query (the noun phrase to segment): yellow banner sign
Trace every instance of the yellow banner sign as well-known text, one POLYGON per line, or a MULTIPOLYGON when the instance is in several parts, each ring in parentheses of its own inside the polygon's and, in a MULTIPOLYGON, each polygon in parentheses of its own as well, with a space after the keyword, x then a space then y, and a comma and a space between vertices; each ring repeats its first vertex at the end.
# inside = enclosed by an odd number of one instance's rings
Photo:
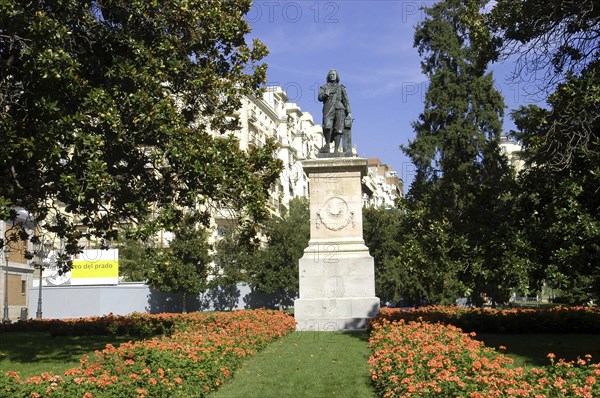
POLYGON ((70 285, 76 285, 111 284, 117 284, 119 275, 118 262, 118 249, 110 249, 108 250, 85 250, 80 254, 75 256, 71 273, 70 285))
POLYGON ((42 282, 44 286, 85 285, 113 285, 118 284, 119 273, 118 262, 118 249, 99 250, 93 249, 91 250, 86 250, 74 256, 71 271, 64 273, 60 272, 61 270, 57 265, 58 257, 59 253, 55 251, 49 252, 48 259, 49 266, 44 267, 42 282))
POLYGON ((72 270, 72 279, 89 278, 112 278, 110 277, 118 278, 118 260, 74 260, 72 270))

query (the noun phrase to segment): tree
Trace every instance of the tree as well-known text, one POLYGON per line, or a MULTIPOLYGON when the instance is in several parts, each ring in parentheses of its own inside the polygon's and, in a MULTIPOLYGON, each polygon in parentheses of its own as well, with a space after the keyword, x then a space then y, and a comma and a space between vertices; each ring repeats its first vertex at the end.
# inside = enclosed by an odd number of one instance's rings
POLYGON ((275 295, 277 306, 282 307, 286 301, 292 300, 298 294, 299 284, 298 279, 299 261, 302 256, 310 238, 309 208, 307 199, 299 197, 291 200, 289 204, 289 211, 281 217, 273 217, 265 224, 264 231, 267 238, 266 248, 258 250, 250 261, 248 270, 250 284, 261 292, 275 295))
POLYGON ((252 260, 253 248, 241 239, 239 231, 232 227, 228 229, 221 239, 215 244, 215 251, 213 256, 214 266, 212 270, 213 278, 210 283, 210 287, 223 295, 229 309, 234 309, 239 293, 237 286, 239 283, 248 282, 248 266, 252 260))
POLYGON ((186 313, 186 298, 188 294, 196 294, 205 290, 207 286, 208 268, 211 260, 207 238, 208 234, 204 228, 197 226, 194 219, 188 216, 180 223, 175 232, 174 238, 170 243, 168 248, 155 248, 148 251, 147 255, 152 265, 147 272, 147 280, 151 286, 161 291, 182 293, 182 312, 186 313))
POLYGON ((513 113, 518 131, 514 133, 523 143, 525 150, 523 155, 529 167, 522 174, 524 190, 520 197, 521 218, 532 251, 530 255, 531 261, 537 265, 531 279, 539 286, 544 282, 551 287, 560 289, 567 301, 573 304, 581 304, 600 299, 600 200, 598 195, 600 184, 600 117, 596 114, 600 106, 600 62, 596 61, 583 71, 579 77, 569 75, 564 83, 558 84, 557 91, 548 98, 550 109, 546 110, 536 106, 522 107, 513 113), (587 145, 573 145, 568 167, 556 167, 556 154, 551 148, 569 145, 569 141, 575 139, 582 130, 587 130, 592 141, 587 145), (552 136, 548 133, 551 129, 555 130, 552 136))
POLYGON ((593 0, 498 0, 490 15, 490 26, 503 43, 503 53, 505 57, 516 56, 518 61, 515 77, 528 78, 525 75, 542 73, 539 83, 546 89, 551 88, 563 78, 566 73, 579 74, 592 62, 597 59, 600 46, 598 39, 600 34, 600 12, 593 0))
POLYGON ((389 265, 392 261, 401 255, 402 244, 402 240, 405 236, 402 223, 402 214, 400 210, 395 208, 390 209, 376 208, 365 208, 363 211, 363 234, 365 243, 374 259, 375 273, 375 281, 376 293, 382 302, 389 302, 396 303, 402 299, 402 293, 404 293, 405 281, 403 273, 396 267, 389 265))
POLYGON ((132 239, 120 239, 118 244, 119 252, 119 276, 123 277, 124 281, 129 282, 141 282, 146 280, 147 274, 150 266, 147 254, 148 249, 147 245, 142 242, 132 239))
POLYGON ((480 8, 482 2, 474 0, 445 0, 425 9, 427 16, 416 28, 415 45, 423 58, 422 71, 431 79, 425 98, 425 109, 413 126, 417 135, 404 150, 416 166, 417 174, 409 192, 407 205, 408 219, 412 219, 414 236, 427 237, 426 241, 416 240, 417 252, 427 255, 441 251, 439 259, 433 258, 434 263, 424 267, 434 267, 427 275, 434 278, 427 283, 428 289, 448 285, 448 278, 460 281, 452 284, 452 289, 459 287, 477 303, 482 293, 494 293, 494 298, 500 301, 506 300, 511 289, 526 285, 526 270, 506 260, 517 257, 514 227, 509 217, 516 187, 513 172, 499 149, 504 103, 500 94, 494 87, 493 74, 486 72, 489 62, 497 57, 498 40, 492 37, 480 8), (444 248, 436 249, 435 244, 444 244, 444 248), (430 232, 438 236, 429 237, 430 232))
POLYGON ((265 79, 266 65, 259 62, 267 53, 265 46, 257 40, 250 46, 244 41, 250 27, 243 17, 250 9, 250 0, 227 0, 219 1, 187 0, 164 2, 109 0, 43 0, 29 3, 6 1, 0 7, 0 130, 4 133, 0 152, 0 219, 15 218, 15 208, 23 207, 33 214, 37 224, 65 238, 67 251, 72 254, 80 250, 77 243, 80 238, 96 236, 105 240, 115 240, 120 226, 127 223, 136 226, 147 236, 160 228, 172 229, 186 212, 193 212, 207 224, 211 205, 236 209, 248 238, 254 235, 253 228, 269 216, 265 207, 269 187, 277 178, 282 163, 274 159, 275 142, 270 141, 264 146, 244 153, 236 140, 226 133, 237 127, 237 121, 231 117, 244 95, 257 93, 265 79), (89 228, 82 232, 74 227, 81 224, 89 228))
POLYGON ((519 196, 520 219, 529 248, 527 255, 532 265, 531 281, 539 287, 544 283, 554 288, 560 288, 569 302, 581 304, 600 297, 599 256, 598 236, 600 203, 598 199, 600 148, 599 128, 600 76, 600 11, 592 0, 574 1, 500 0, 490 14, 490 25, 503 44, 501 55, 505 57, 516 56, 518 60, 515 78, 534 78, 542 93, 547 96, 548 110, 535 106, 521 107, 511 113, 518 130, 512 133, 523 143, 524 150, 522 155, 529 167, 520 175, 523 191, 519 196))
MULTIPOLYGON (((557 84, 581 76, 587 70, 597 69, 600 52, 600 12, 594 0, 499 0, 490 15, 490 25, 503 44, 501 53, 503 57, 517 57, 514 79, 532 81, 537 84, 542 94, 547 97, 557 88, 557 84)), ((544 134, 536 134, 537 139, 545 141, 545 150, 553 155, 546 159, 548 165, 558 168, 568 168, 580 149, 598 155, 597 132, 591 128, 597 122, 598 114, 597 109, 578 106, 578 99, 570 99, 563 94, 561 108, 562 119, 554 118, 554 123, 549 125, 544 134), (569 130, 568 139, 563 139, 565 128, 569 130)), ((554 103, 554 110, 560 104, 554 103)), ((592 92, 586 95, 596 95, 592 92)))
POLYGON ((399 208, 390 210, 382 209, 365 209, 363 214, 365 242, 374 258, 375 264, 376 292, 382 301, 389 303, 407 305, 438 304, 454 304, 457 297, 464 296, 468 289, 462 281, 457 278, 457 274, 464 265, 461 261, 454 258, 453 253, 462 243, 453 240, 462 238, 451 233, 447 220, 436 220, 431 218, 425 207, 418 207, 420 203, 412 203, 409 210, 404 201, 399 201, 399 208))

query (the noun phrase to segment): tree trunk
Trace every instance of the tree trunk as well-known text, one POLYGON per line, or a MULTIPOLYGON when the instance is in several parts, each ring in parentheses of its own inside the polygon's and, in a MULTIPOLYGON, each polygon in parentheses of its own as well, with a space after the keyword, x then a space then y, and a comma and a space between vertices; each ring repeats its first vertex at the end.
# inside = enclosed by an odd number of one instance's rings
POLYGON ((229 310, 232 311, 233 311, 235 303, 234 301, 235 297, 235 289, 236 287, 234 283, 229 289, 229 310))
POLYGON ((187 294, 186 292, 182 292, 182 312, 183 314, 187 313, 186 304, 186 300, 187 294))
POLYGON ((282 293, 278 295, 278 303, 279 303, 278 305, 279 311, 283 311, 283 295, 282 293))

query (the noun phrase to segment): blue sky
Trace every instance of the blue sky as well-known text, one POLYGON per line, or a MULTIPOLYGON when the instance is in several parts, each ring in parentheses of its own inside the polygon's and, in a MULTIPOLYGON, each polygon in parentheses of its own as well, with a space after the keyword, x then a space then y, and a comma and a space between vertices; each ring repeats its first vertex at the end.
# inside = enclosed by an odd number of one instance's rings
MULTIPOLYGON (((361 157, 377 157, 394 168, 404 181, 406 192, 414 174, 414 168, 399 147, 415 137, 411 124, 423 110, 423 100, 428 80, 421 73, 420 58, 413 44, 414 26, 425 17, 420 7, 433 5, 434 1, 374 0, 279 0, 255 0, 247 19, 253 28, 252 37, 257 37, 269 47, 270 55, 265 59, 268 64, 268 85, 280 85, 287 91, 291 101, 298 103, 303 110, 311 113, 317 123, 321 123, 321 105, 316 98, 319 85, 323 84, 329 69, 337 69, 349 95, 354 119, 353 140, 361 157)), ((535 98, 528 94, 532 87, 525 83, 508 83, 508 77, 515 67, 510 61, 493 66, 497 88, 503 93, 509 111, 517 105, 534 102, 535 98)), ((506 116, 504 130, 509 131, 514 126, 506 116)))

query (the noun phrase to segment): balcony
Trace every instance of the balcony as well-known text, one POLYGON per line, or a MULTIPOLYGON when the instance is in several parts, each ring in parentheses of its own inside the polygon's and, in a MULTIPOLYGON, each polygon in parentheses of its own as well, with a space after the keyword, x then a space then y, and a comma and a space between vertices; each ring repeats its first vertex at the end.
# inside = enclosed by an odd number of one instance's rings
POLYGON ((258 122, 258 118, 255 110, 249 110, 248 115, 248 119, 249 121, 254 123, 258 122))

